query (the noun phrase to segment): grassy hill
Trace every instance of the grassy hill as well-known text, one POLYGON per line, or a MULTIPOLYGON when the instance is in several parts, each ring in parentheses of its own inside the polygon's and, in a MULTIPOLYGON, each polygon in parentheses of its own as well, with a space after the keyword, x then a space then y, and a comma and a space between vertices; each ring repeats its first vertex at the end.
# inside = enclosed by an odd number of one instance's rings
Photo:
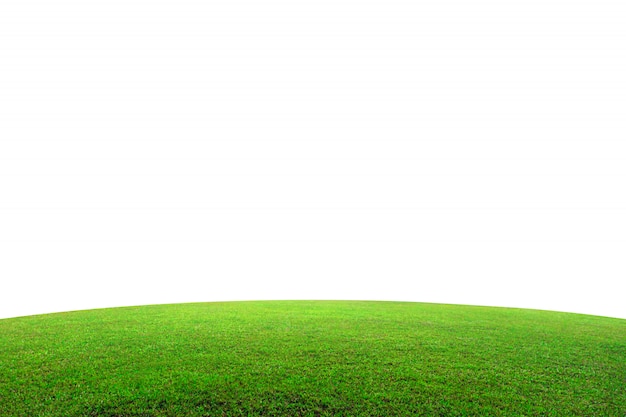
POLYGON ((0 417, 73 416, 273 416, 395 416, 626 416, 626 320, 584 315, 533 310, 393 302, 317 301, 262 301, 160 305, 81 311, 0 320, 0 417))

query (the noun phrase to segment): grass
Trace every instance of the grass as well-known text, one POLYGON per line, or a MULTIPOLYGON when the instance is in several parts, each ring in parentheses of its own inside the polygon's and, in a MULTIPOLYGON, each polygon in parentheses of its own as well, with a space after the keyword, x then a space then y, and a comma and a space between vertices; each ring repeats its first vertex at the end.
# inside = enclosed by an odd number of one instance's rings
POLYGON ((626 416, 626 320, 584 315, 533 310, 394 302, 320 301, 263 301, 159 305, 80 311, 0 320, 0 417, 73 416, 398 416, 626 416))

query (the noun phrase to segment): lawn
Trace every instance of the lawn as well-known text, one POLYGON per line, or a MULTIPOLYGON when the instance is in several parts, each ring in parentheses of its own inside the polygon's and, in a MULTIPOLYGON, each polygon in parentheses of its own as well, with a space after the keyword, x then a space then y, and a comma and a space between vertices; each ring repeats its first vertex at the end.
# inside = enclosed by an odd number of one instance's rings
POLYGON ((0 417, 87 416, 433 416, 626 416, 626 320, 586 315, 532 310, 401 302, 345 301, 254 301, 140 306, 50 314, 0 320, 0 417))

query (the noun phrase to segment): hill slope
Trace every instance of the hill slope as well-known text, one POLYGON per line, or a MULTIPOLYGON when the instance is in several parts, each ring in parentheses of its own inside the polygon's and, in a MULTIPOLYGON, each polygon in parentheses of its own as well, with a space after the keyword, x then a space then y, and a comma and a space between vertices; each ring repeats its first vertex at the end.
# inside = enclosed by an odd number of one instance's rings
POLYGON ((260 301, 161 305, 80 311, 0 320, 0 416, 129 416, 313 415, 535 416, 626 416, 626 320, 546 311, 396 302, 314 301, 260 301))

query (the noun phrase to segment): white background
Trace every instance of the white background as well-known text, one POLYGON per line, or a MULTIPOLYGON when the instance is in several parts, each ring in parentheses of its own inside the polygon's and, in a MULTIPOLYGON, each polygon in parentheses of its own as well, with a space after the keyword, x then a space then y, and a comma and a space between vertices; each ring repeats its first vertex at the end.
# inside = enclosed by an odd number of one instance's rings
POLYGON ((0 317, 111 306, 198 301, 260 299, 358 299, 419 301, 538 308, 626 318, 623 288, 626 275, 626 4, 621 0, 420 0, 219 0, 2 0, 0 4, 0 317))

